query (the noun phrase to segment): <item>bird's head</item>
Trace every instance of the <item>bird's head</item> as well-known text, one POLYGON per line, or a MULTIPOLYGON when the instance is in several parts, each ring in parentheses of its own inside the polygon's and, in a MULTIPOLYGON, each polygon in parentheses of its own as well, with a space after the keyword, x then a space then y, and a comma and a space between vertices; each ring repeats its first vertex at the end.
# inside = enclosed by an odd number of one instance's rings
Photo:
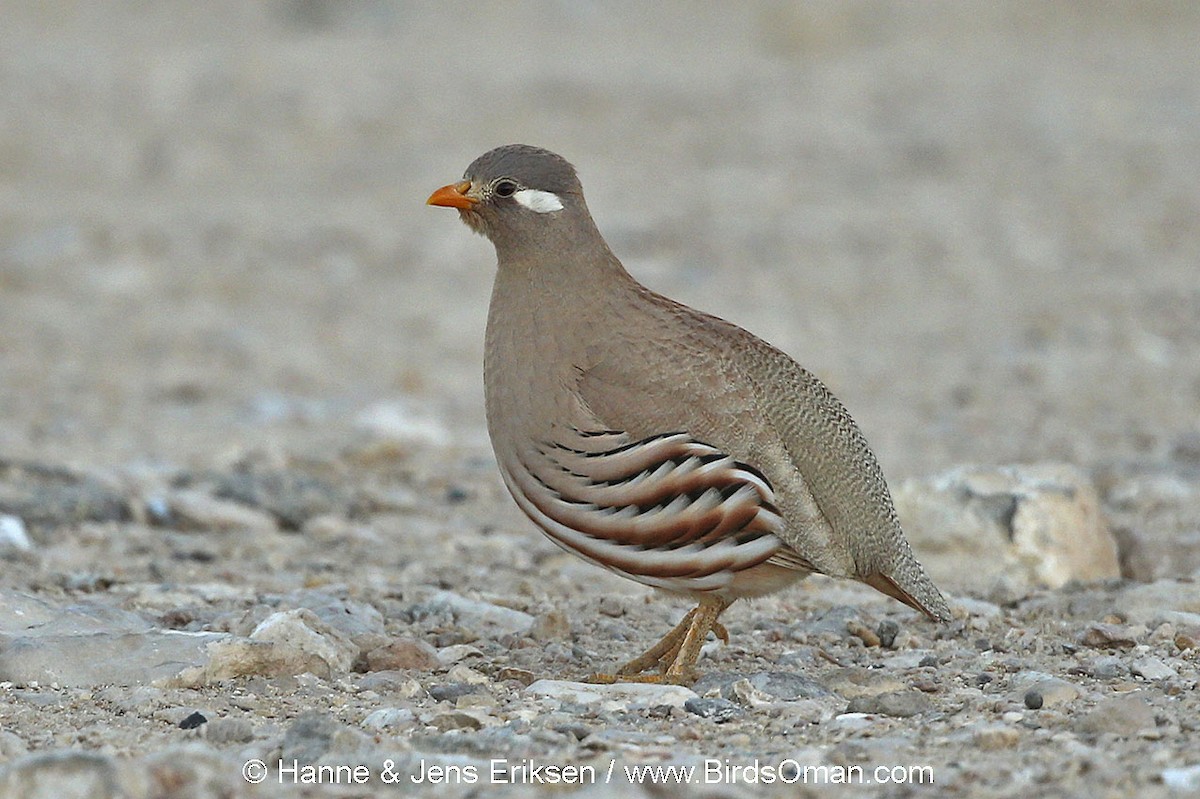
POLYGON ((427 204, 458 209, 462 220, 476 232, 485 236, 499 247, 504 243, 532 238, 546 238, 552 231, 582 220, 590 221, 583 199, 581 186, 573 166, 558 154, 529 145, 513 144, 495 148, 476 159, 466 170, 461 181, 437 189, 427 200, 427 204))

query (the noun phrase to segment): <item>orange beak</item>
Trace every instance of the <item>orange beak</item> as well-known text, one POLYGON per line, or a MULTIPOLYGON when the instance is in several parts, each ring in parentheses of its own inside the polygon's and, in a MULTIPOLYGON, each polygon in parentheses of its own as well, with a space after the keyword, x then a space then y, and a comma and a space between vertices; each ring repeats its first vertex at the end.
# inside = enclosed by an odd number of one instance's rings
POLYGON ((465 194, 471 187, 470 181, 462 181, 457 183, 441 187, 431 194, 427 201, 427 205, 466 209, 470 209, 480 201, 465 194))

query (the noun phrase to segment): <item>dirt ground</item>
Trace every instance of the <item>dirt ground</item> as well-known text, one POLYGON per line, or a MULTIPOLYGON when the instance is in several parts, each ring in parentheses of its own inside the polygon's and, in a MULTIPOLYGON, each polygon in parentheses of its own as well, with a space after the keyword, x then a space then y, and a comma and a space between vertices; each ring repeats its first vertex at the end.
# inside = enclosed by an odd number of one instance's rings
MULTIPOLYGON (((729 613, 732 641, 702 661, 715 676, 694 693, 578 695, 557 683, 633 655, 685 609, 560 553, 518 514, 496 475, 482 419, 482 339, 493 264, 491 246, 424 199, 489 147, 518 140, 557 150, 578 166, 596 222, 631 272, 657 290, 748 327, 824 378, 860 422, 893 484, 968 464, 1069 463, 1089 475, 1154 474, 1164 500, 1104 501, 1135 538, 1157 509, 1200 497, 1200 8, 1188 2, 1081 3, 426 4, 279 2, 9 4, 0 30, 0 515, 22 520, 30 545, 0 544, 0 636, 13 634, 16 607, 95 636, 76 650, 31 649, 25 654, 72 663, 77 679, 29 680, 0 673, 0 796, 56 796, 86 785, 86 796, 376 795, 382 763, 471 767, 497 757, 621 769, 641 763, 930 765, 937 784, 824 786, 716 780, 705 795, 1171 796, 1199 792, 1195 634, 1200 596, 1184 557, 1139 580, 1000 594, 967 563, 944 586, 961 612, 942 628, 864 590, 820 579, 729 613), (351 654, 324 673, 146 682, 120 654, 153 629, 247 638, 274 613, 307 609, 309 627, 351 654), (284 757, 371 768, 369 785, 246 785, 239 768, 284 757)), ((693 788, 598 781, 580 795, 691 795, 693 788)), ((1179 546, 1200 546, 1191 518, 1178 521, 1179 546)), ((460 780, 449 796, 499 788, 460 780)), ((564 788, 518 784, 514 796, 564 788)))

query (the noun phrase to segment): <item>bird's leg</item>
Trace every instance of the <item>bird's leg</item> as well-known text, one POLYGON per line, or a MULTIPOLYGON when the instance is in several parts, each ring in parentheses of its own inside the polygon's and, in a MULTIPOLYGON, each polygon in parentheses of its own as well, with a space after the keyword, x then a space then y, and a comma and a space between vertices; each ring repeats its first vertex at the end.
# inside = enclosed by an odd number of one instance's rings
POLYGON ((715 597, 704 597, 698 606, 687 613, 680 622, 657 643, 643 654, 618 669, 615 674, 596 674, 589 677, 589 682, 610 683, 621 681, 655 683, 671 683, 682 684, 694 681, 695 675, 694 667, 699 655, 700 649, 709 631, 714 631, 723 641, 728 642, 728 631, 716 621, 719 616, 730 604, 727 600, 715 597), (641 674, 657 665, 660 674, 641 674))
MULTIPOLYGON (((696 609, 691 625, 682 641, 679 651, 674 660, 663 673, 661 681, 665 683, 684 684, 694 682, 696 675, 695 665, 708 632, 718 625, 717 619, 729 605, 730 601, 717 597, 704 597, 696 609)), ((720 628, 725 634, 722 639, 728 641, 728 633, 721 624, 720 628)))
POLYGON ((674 658, 689 628, 698 608, 693 608, 684 616, 680 622, 659 641, 645 652, 619 668, 612 674, 599 673, 591 675, 586 681, 596 683, 611 683, 618 682, 620 678, 638 674, 659 665, 664 658, 674 658))
POLYGON ((617 669, 616 675, 627 676, 641 673, 661 664, 666 659, 673 659, 678 651, 696 613, 698 608, 692 608, 681 620, 678 624, 659 641, 645 652, 617 669))
MULTIPOLYGON (((676 659, 683 644, 684 634, 675 637, 671 647, 661 654, 657 661, 658 670, 665 673, 670 666, 676 659)), ((711 628, 712 632, 728 646, 729 640, 729 634, 726 628, 718 622, 714 621, 711 628)), ((631 674, 637 672, 625 671, 635 664, 631 663, 624 667, 618 674, 631 674)), ((647 657, 649 653, 638 658, 638 662, 647 657)), ((666 639, 655 647, 656 651, 666 639)), ((689 616, 696 612, 698 608, 692 610, 689 616)), ((647 670, 650 665, 645 665, 642 670, 647 670)))

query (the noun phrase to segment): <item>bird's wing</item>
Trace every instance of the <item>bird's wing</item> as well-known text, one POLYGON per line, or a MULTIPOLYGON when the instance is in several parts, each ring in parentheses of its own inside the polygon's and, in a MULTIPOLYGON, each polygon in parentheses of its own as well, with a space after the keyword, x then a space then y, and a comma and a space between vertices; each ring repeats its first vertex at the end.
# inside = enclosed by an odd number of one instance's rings
POLYGON ((855 564, 858 579, 939 621, 951 618, 944 598, 920 566, 904 536, 881 468, 861 431, 844 406, 821 381, 781 351, 745 333, 752 345, 741 349, 740 369, 749 381, 764 413, 841 544, 850 552, 855 564))
POLYGON ((788 517, 780 536, 786 545, 774 562, 791 555, 825 574, 855 577, 936 619, 950 617, 944 599, 922 570, 902 533, 881 468, 855 421, 822 382, 784 353, 731 323, 671 303, 672 319, 659 338, 622 349, 621 357, 608 356, 580 371, 579 396, 601 423, 641 437, 668 430, 683 430, 759 470, 778 493, 777 507, 785 507, 788 517))
POLYGON ((644 583, 678 591, 718 591, 731 583, 735 573, 774 559, 785 547, 777 534, 783 525, 769 484, 759 471, 682 432, 659 434, 636 440, 619 430, 557 430, 554 439, 525 447, 517 463, 504 470, 504 477, 519 505, 555 542, 589 560, 644 583))

